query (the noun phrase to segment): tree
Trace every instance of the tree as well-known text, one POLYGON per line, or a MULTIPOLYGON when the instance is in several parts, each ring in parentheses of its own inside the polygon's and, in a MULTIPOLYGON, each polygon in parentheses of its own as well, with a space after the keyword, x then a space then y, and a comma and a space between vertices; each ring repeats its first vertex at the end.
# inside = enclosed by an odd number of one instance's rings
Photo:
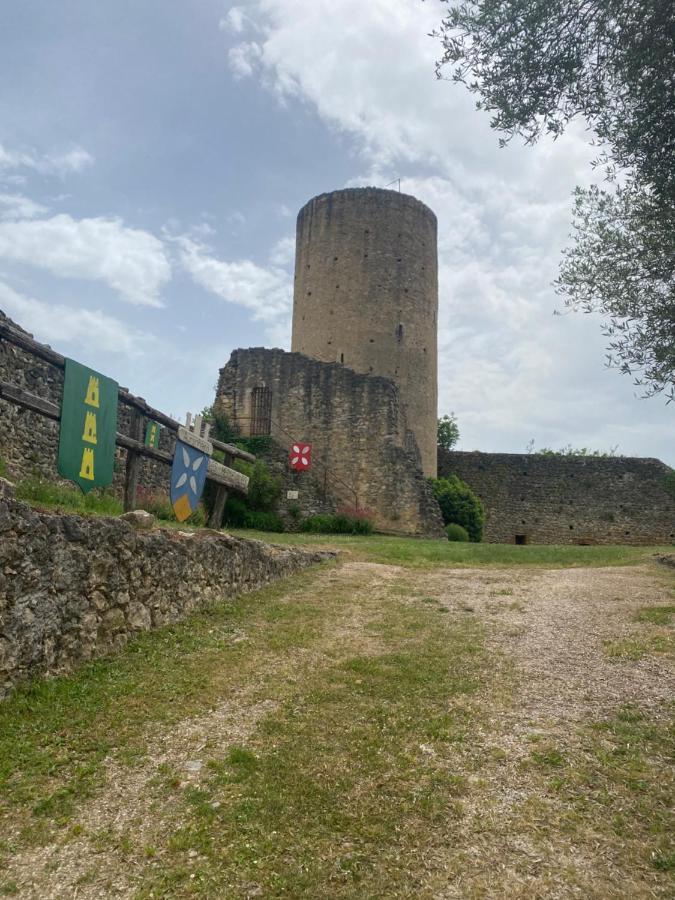
POLYGON ((672 397, 675 380, 675 108, 675 4, 668 0, 468 0, 450 8, 437 33, 445 49, 436 71, 441 78, 447 65, 452 66, 452 79, 465 84, 479 98, 476 106, 493 112, 492 126, 503 133, 502 145, 518 134, 531 144, 544 132, 558 137, 572 119, 583 117, 603 148, 595 164, 604 164, 612 189, 577 189, 574 224, 574 243, 564 256, 556 286, 570 308, 602 312, 607 318, 606 332, 610 338, 610 363, 636 375, 649 394, 666 389, 672 397))
POLYGON ((455 413, 449 415, 445 415, 439 418, 437 422, 437 440, 438 446, 446 450, 450 450, 457 444, 460 435, 455 413))

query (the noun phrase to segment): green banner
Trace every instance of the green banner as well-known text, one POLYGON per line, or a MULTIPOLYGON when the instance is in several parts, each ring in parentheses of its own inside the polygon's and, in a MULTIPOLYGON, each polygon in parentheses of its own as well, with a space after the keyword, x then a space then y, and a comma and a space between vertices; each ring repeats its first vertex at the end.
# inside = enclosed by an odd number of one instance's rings
POLYGON ((151 420, 147 422, 145 437, 145 446, 150 448, 157 449, 159 448, 160 434, 160 425, 156 422, 151 420))
POLYGON ((65 478, 78 484, 85 494, 93 488, 111 484, 113 479, 116 433, 117 426, 118 383, 70 359, 66 359, 62 405, 58 462, 58 471, 65 478))

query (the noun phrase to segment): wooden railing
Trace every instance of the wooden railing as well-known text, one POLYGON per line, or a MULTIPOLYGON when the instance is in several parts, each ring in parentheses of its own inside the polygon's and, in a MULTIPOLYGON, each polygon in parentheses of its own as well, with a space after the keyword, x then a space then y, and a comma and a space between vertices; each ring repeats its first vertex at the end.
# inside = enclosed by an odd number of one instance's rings
MULTIPOLYGON (((176 434, 180 423, 148 404, 145 399, 132 394, 125 388, 119 387, 118 402, 131 408, 131 435, 116 432, 116 444, 127 450, 124 493, 124 509, 129 510, 136 508, 136 497, 141 459, 145 457, 170 466, 174 457, 165 451, 145 446, 144 441, 145 427, 147 420, 155 421, 176 434)), ((245 495, 248 491, 248 478, 230 467, 235 458, 254 463, 256 456, 234 445, 210 438, 212 445, 225 454, 225 465, 209 460, 207 479, 218 485, 209 524, 213 527, 219 526, 228 491, 232 490, 245 495)), ((65 357, 48 347, 37 342, 29 335, 12 327, 9 323, 0 320, 0 343, 5 342, 60 369, 65 369, 65 357)), ((8 382, 0 381, 0 398, 57 422, 61 419, 58 405, 8 382)))

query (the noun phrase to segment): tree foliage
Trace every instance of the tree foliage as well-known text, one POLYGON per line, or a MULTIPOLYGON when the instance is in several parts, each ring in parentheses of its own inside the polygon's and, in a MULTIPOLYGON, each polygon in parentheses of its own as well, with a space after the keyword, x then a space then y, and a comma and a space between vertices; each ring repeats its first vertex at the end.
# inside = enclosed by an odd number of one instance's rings
POLYGON ((437 440, 438 446, 446 450, 450 450, 457 444, 460 434, 455 415, 456 414, 452 413, 438 418, 437 425, 437 440))
POLYGON ((445 526, 453 523, 462 526, 468 534, 471 542, 480 542, 482 538, 485 516, 481 501, 469 486, 453 474, 447 477, 430 480, 434 495, 438 501, 445 526))
POLYGON ((441 78, 450 65, 453 79, 466 85, 478 98, 477 106, 492 112, 492 126, 502 133, 501 144, 520 134, 530 144, 546 133, 558 137, 575 117, 584 119, 602 147, 597 162, 605 165, 608 179, 615 183, 607 189, 576 190, 573 244, 565 254, 556 286, 570 308, 605 314, 611 363, 636 376, 649 394, 666 389, 672 397, 675 374, 675 4, 670 0, 467 0, 451 6, 438 31, 444 51, 436 69, 441 78))

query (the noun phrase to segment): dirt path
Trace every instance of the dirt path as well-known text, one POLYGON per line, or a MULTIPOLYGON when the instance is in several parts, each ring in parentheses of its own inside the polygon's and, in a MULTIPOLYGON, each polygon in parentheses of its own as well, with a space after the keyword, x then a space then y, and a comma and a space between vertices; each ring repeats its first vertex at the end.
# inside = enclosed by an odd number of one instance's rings
MULTIPOLYGON (((318 572, 306 595, 340 594, 340 606, 309 649, 279 653, 264 662, 268 675, 289 679, 311 678, 338 659, 377 653, 381 645, 368 623, 387 605, 432 602, 458 616, 476 616, 484 625, 496 669, 512 680, 510 702, 494 705, 486 692, 478 696, 486 714, 470 747, 453 751, 452 765, 464 772, 475 789, 464 802, 465 814, 451 853, 430 849, 427 875, 422 877, 417 897, 620 897, 611 886, 617 864, 616 847, 599 854, 594 835, 531 829, 529 802, 554 803, 544 792, 541 771, 529 768, 533 746, 553 744, 561 758, 585 751, 586 725, 612 716, 629 703, 658 720, 675 693, 672 660, 664 653, 645 652, 639 659, 611 655, 612 647, 630 641, 634 657, 653 634, 653 626, 634 621, 637 609, 673 603, 670 589, 654 570, 645 567, 559 570, 490 569, 411 571, 368 563, 346 563, 318 572), (499 861, 487 873, 484 860, 499 861)), ((198 788, 207 772, 204 756, 225 753, 230 746, 243 744, 279 703, 244 691, 221 702, 205 715, 185 719, 168 729, 148 729, 148 753, 140 766, 128 767, 107 759, 102 789, 81 809, 76 830, 65 836, 59 832, 41 846, 21 848, 20 828, 14 833, 17 849, 4 876, 22 897, 44 900, 67 898, 135 897, 140 874, 154 863, 141 849, 160 844, 174 826, 186 788, 198 788), (136 834, 138 853, 125 853, 122 867, 118 848, 130 829, 136 834), (165 791, 167 773, 175 778, 179 791, 165 791)), ((657 884, 626 872, 622 884, 630 897, 667 896, 657 884)), ((245 630, 232 640, 249 640, 245 630)))

